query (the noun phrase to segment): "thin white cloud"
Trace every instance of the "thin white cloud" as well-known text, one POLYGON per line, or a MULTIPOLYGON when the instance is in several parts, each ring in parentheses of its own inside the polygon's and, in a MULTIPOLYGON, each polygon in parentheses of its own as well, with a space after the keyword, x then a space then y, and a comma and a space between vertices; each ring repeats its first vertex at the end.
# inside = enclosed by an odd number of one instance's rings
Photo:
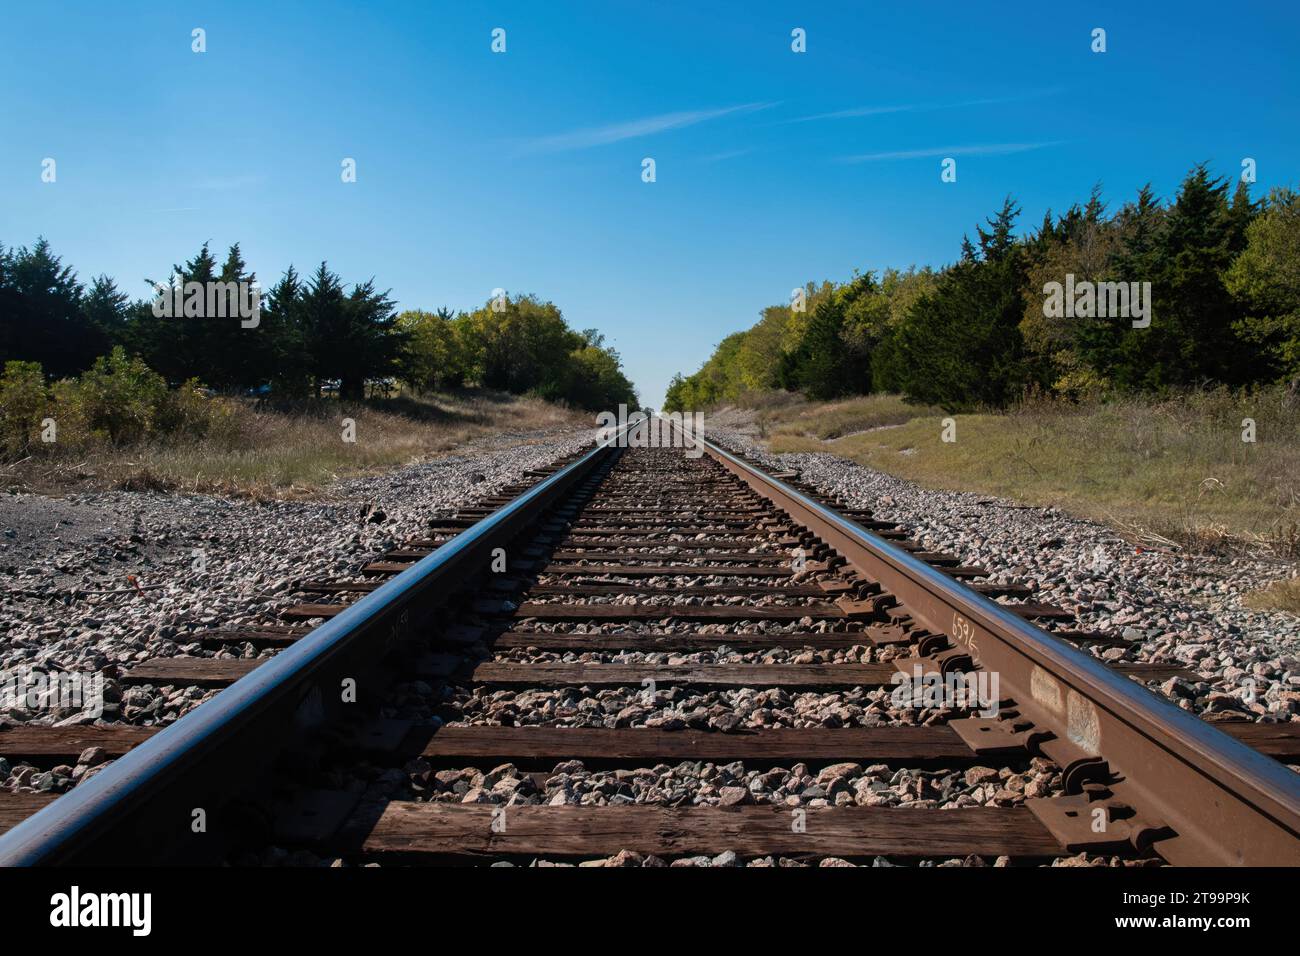
POLYGON ((784 122, 791 123, 801 123, 832 119, 850 118, 893 113, 918 111, 924 108, 918 104, 860 107, 794 118, 784 122))
POLYGON ((1058 145, 1065 141, 1057 140, 1032 143, 1015 143, 954 146, 914 150, 882 152, 841 157, 839 161, 847 163, 857 163, 922 158, 940 156, 945 157, 961 155, 1003 155, 1039 149, 1058 145))
POLYGON ((537 138, 522 145, 525 152, 555 152, 590 148, 692 126, 726 116, 750 113, 769 108, 772 103, 751 103, 721 109, 674 112, 606 126, 586 128, 570 132, 537 138))
POLYGON ((790 123, 799 123, 870 116, 902 112, 924 112, 992 105, 1000 105, 1053 95, 1061 92, 1061 88, 1049 88, 1003 97, 989 97, 946 103, 921 103, 859 107, 799 117, 786 121, 790 123))
POLYGON ((716 153, 703 157, 703 161, 707 163, 719 162, 749 154, 754 151, 749 148, 744 148, 716 153))

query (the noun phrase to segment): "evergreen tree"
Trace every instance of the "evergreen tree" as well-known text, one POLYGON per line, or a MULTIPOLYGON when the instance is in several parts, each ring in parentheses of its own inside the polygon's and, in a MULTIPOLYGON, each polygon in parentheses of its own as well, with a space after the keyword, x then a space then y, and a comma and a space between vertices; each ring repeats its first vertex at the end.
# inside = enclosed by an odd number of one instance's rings
POLYGON ((819 400, 871 391, 870 356, 877 339, 877 316, 870 303, 878 289, 873 273, 868 272, 820 300, 814 308, 799 346, 793 357, 792 376, 797 386, 811 398, 819 400))
POLYGON ((18 359, 40 363, 48 376, 59 377, 75 374, 89 367, 96 356, 107 350, 107 337, 86 319, 82 306, 83 289, 72 267, 64 265, 43 237, 30 249, 24 247, 3 255, 3 268, 0 274, 0 302, 5 303, 0 313, 0 360, 18 359))
POLYGON ((1202 164, 1191 171, 1166 215, 1145 273, 1123 276, 1129 281, 1151 281, 1153 299, 1151 327, 1125 330, 1122 357, 1115 376, 1118 385, 1141 389, 1158 389, 1216 381, 1236 385, 1249 380, 1255 352, 1243 349, 1232 328, 1239 317, 1238 307, 1222 281, 1232 256, 1234 217, 1226 199, 1227 183, 1211 176, 1202 164))
MULTIPOLYGON (((1095 278, 1125 283, 1151 281, 1157 271, 1163 247, 1166 211, 1147 183, 1139 191, 1135 201, 1124 205, 1109 226, 1114 236, 1114 251, 1104 273, 1095 278)), ((1098 381, 1130 388, 1137 387, 1150 361, 1143 353, 1149 344, 1148 329, 1133 329, 1131 318, 1111 317, 1074 321, 1074 346, 1082 364, 1093 372, 1098 381)))
POLYGON ((306 337, 302 303, 304 288, 297 271, 290 265, 281 278, 266 294, 259 329, 262 345, 258 352, 259 366, 256 371, 255 386, 269 385, 273 396, 295 398, 318 394, 318 382, 306 358, 306 337), (313 385, 317 386, 317 392, 312 391, 313 385))
POLYGON ((1229 255, 1235 257, 1245 249, 1247 244, 1247 232, 1251 224, 1260 212, 1261 204, 1252 200, 1249 191, 1249 184, 1243 180, 1239 180, 1232 199, 1225 216, 1225 242, 1229 255))
MULTIPOLYGON (((127 337, 130 348, 144 359, 145 363, 175 385, 194 377, 211 385, 210 344, 210 322, 204 315, 185 314, 196 310, 183 295, 186 283, 204 284, 213 281, 216 275, 216 263, 209 250, 209 243, 205 242, 195 257, 181 265, 174 265, 163 280, 145 279, 151 288, 150 299, 132 308, 127 337), (171 301, 163 315, 155 315, 153 307, 159 296, 169 297, 171 301)), ((206 302, 197 311, 206 311, 206 302)))
POLYGON ((917 300, 876 364, 879 377, 896 382, 909 397, 953 410, 980 406, 1001 407, 1011 400, 1025 385, 1023 344, 1019 328, 1025 272, 1025 254, 1014 238, 1013 227, 1019 211, 1009 196, 997 214, 988 221, 989 229, 978 228, 979 248, 964 238, 961 260, 942 275, 934 292, 917 300))
POLYGON ((302 321, 304 356, 316 389, 326 380, 339 380, 339 397, 354 400, 363 399, 366 379, 395 374, 405 336, 395 328, 394 304, 387 294, 375 291, 373 280, 355 286, 350 294, 345 292, 341 280, 323 261, 306 285, 300 301, 302 321))
POLYGON ((81 300, 83 320, 100 334, 109 346, 121 344, 125 331, 129 299, 128 295, 119 290, 114 280, 106 275, 100 275, 94 279, 81 300))
POLYGON ((255 321, 241 314, 242 307, 252 300, 242 294, 256 282, 255 273, 248 272, 238 244, 229 247, 227 256, 215 278, 223 287, 218 294, 226 307, 203 319, 204 368, 195 373, 213 387, 230 390, 258 385, 273 347, 266 330, 262 328, 260 311, 257 317, 257 324, 246 327, 245 323, 255 321))
POLYGON ((844 318, 843 304, 833 297, 819 303, 812 312, 799 347, 794 356, 794 382, 810 399, 823 400, 844 394, 845 384, 841 367, 843 359, 841 336, 844 318))

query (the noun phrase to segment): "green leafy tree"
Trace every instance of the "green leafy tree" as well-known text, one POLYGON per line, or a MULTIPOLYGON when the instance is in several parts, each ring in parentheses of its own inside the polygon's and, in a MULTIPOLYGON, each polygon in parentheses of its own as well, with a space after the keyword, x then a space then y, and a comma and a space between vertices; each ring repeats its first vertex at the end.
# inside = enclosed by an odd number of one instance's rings
POLYGON ((760 321, 747 331, 735 355, 736 377, 741 391, 759 391, 775 387, 779 384, 778 375, 782 353, 782 338, 791 314, 789 306, 770 306, 762 310, 760 321))
POLYGON ((688 393, 689 387, 686 379, 679 373, 675 373, 667 389, 663 403, 663 411, 670 412, 693 411, 695 410, 688 393))
POLYGON ((70 401, 87 421, 92 433, 103 436, 117 446, 137 442, 154 432, 156 417, 167 396, 167 384, 163 377, 149 368, 140 358, 130 356, 120 347, 115 347, 109 355, 101 357, 77 381, 73 390, 61 394, 66 405, 70 401))
POLYGON ((1248 385, 1276 377, 1300 378, 1300 331, 1296 330, 1294 195, 1284 191, 1265 204, 1254 202, 1244 181, 1232 188, 1199 165, 1188 174, 1171 204, 1163 204, 1148 185, 1112 216, 1098 187, 1058 218, 1047 212, 1035 233, 1017 238, 1013 228, 1018 212, 1010 199, 973 241, 963 237, 958 261, 942 270, 885 270, 875 283, 870 272, 842 286, 807 284, 808 312, 772 305, 753 328, 725 339, 695 374, 674 378, 666 407, 706 406, 753 389, 777 387, 823 398, 874 390, 902 392, 912 398, 955 408, 1005 405, 1027 390, 1047 389, 1072 397, 1116 391, 1160 391, 1209 383, 1248 385), (1073 276, 1076 283, 1150 283, 1151 327, 1133 328, 1134 314, 1099 317, 1045 314, 1045 285, 1073 276))
POLYGON ((41 366, 36 362, 10 361, 5 363, 0 378, 0 454, 11 460, 23 457, 39 446, 40 425, 50 403, 41 366))
POLYGON ((1237 326, 1242 337, 1263 348, 1272 358, 1280 374, 1291 381, 1300 378, 1300 192, 1280 187, 1272 192, 1263 212, 1248 225, 1245 232, 1246 244, 1227 271, 1225 282, 1230 293, 1242 304, 1244 313, 1237 326))
POLYGON ((563 390, 566 361, 570 353, 586 344, 581 336, 567 325, 558 307, 530 295, 505 298, 499 309, 491 302, 466 315, 461 327, 468 352, 474 363, 473 375, 484 386, 519 394, 534 392, 544 396, 559 396, 563 390))
POLYGON ((400 361, 400 377, 415 391, 433 391, 458 387, 464 383, 467 373, 466 350, 461 340, 462 328, 455 323, 453 312, 444 308, 435 313, 419 310, 404 311, 397 317, 397 328, 408 336, 400 361))
POLYGON ((567 402, 581 408, 595 411, 616 409, 622 403, 634 408, 639 403, 635 389, 622 370, 619 354, 613 350, 597 344, 588 344, 572 352, 568 359, 569 374, 561 397, 567 402))

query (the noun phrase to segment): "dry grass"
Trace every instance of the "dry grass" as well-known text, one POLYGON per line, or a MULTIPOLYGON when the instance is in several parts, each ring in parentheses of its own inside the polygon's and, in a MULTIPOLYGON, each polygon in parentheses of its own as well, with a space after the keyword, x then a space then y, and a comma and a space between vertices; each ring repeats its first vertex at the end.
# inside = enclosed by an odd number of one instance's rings
POLYGON ((1289 578, 1276 581, 1264 588, 1247 594, 1243 598, 1243 605, 1255 610, 1279 610, 1300 616, 1300 578, 1289 578))
POLYGON ((756 409, 760 434, 775 440, 796 440, 802 438, 821 440, 834 440, 864 432, 901 425, 929 412, 938 411, 905 403, 901 397, 892 395, 871 395, 831 402, 819 403, 796 398, 780 404, 770 403, 756 409))
POLYGON ((148 444, 64 458, 32 459, 0 469, 0 485, 47 491, 98 488, 211 492, 258 498, 310 497, 331 480, 379 471, 452 452, 472 441, 505 433, 591 425, 591 417, 536 399, 473 390, 465 393, 375 400, 354 404, 328 400, 277 408, 258 408, 254 403, 240 401, 232 433, 221 441, 186 441, 148 444), (342 420, 355 420, 355 442, 344 442, 342 420))
POLYGON ((1290 558, 1300 552, 1300 413, 1286 394, 1278 389, 1250 397, 1232 396, 1223 391, 1197 393, 1169 401, 1127 400, 1081 405, 1052 402, 1030 403, 1007 413, 956 415, 956 442, 941 441, 943 412, 903 405, 897 398, 881 397, 818 406, 797 405, 758 412, 773 451, 830 451, 925 486, 998 495, 1037 505, 1056 505, 1074 513, 1110 523, 1152 543, 1199 548, 1241 546, 1290 558), (1243 418, 1256 420, 1256 443, 1242 442, 1243 418), (857 421, 870 424, 854 432, 845 429, 857 421), (861 417, 855 417, 853 407, 865 402, 861 417))

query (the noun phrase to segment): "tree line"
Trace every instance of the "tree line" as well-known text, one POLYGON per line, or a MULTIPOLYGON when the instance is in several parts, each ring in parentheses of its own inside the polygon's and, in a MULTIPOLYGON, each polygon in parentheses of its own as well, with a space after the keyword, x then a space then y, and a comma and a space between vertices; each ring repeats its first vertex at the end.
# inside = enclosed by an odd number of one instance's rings
POLYGON ((55 380, 84 373, 117 348, 175 386, 190 382, 224 393, 256 392, 286 399, 319 397, 327 383, 346 399, 364 398, 367 383, 400 381, 415 391, 477 385, 601 410, 636 401, 634 389, 622 370, 620 358, 597 331, 570 329, 559 308, 532 295, 500 295, 469 312, 396 311, 394 301, 371 280, 349 286, 323 262, 307 276, 290 266, 273 286, 258 294, 256 318, 241 322, 234 306, 214 315, 157 314, 157 293, 193 283, 224 290, 257 282, 236 242, 219 261, 206 242, 193 258, 169 269, 160 281, 147 280, 154 294, 134 300, 105 274, 84 284, 42 237, 32 247, 0 248, 0 365, 15 361, 38 364, 46 377, 55 380))
POLYGON ((754 327, 725 337, 697 373, 674 376, 664 403, 667 410, 699 408, 742 399, 749 392, 783 388, 819 400, 875 392, 901 393, 911 400, 955 410, 1004 407, 1028 394, 1049 394, 1071 399, 1219 384, 1237 388, 1300 379, 1300 193, 1282 187, 1255 201, 1245 181, 1233 185, 1198 164, 1186 176, 1172 200, 1163 203, 1147 185, 1112 214, 1097 189, 1059 216, 1047 211, 1039 228, 1017 236, 1018 207, 1012 198, 962 242, 958 260, 945 268, 867 271, 844 283, 809 283, 792 303, 765 307, 754 327), (1148 320, 1100 307, 1096 290, 1104 283, 1123 283, 1138 293, 1149 282, 1148 320), (1060 286, 1079 296, 1060 309, 1060 286))

